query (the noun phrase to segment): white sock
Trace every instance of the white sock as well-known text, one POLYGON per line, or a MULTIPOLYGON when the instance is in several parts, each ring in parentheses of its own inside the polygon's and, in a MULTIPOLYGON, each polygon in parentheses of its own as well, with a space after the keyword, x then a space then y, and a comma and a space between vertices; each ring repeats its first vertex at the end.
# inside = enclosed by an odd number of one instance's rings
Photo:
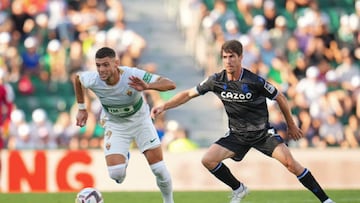
POLYGON ((152 171, 156 177, 156 181, 159 188, 162 194, 164 203, 174 203, 173 197, 173 193, 172 182, 170 174, 167 169, 164 161, 160 161, 150 166, 152 171))
POLYGON ((329 198, 322 203, 336 203, 334 201, 329 198))
POLYGON ((238 187, 235 191, 234 189, 234 192, 242 192, 245 188, 245 187, 242 182, 239 187, 239 189, 238 187))

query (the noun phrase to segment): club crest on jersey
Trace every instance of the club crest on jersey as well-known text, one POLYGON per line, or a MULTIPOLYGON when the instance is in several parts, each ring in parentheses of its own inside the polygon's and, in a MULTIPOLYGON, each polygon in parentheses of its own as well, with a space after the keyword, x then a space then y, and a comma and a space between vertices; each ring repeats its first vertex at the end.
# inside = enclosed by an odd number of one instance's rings
POLYGON ((275 87, 271 84, 267 82, 265 82, 264 87, 270 94, 273 94, 275 90, 275 87))
POLYGON ((106 143, 106 149, 109 150, 110 150, 111 147, 111 143, 106 143))
POLYGON ((133 92, 130 90, 128 90, 126 94, 129 96, 132 96, 133 92))

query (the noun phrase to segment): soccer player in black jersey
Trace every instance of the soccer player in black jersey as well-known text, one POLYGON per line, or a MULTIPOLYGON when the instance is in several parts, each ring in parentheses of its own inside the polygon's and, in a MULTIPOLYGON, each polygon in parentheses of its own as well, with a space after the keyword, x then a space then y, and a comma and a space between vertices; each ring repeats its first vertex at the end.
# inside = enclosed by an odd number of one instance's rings
POLYGON ((233 189, 233 194, 230 203, 238 203, 248 194, 248 190, 245 185, 235 178, 227 166, 222 162, 224 159, 231 158, 236 161, 241 161, 247 152, 253 147, 268 156, 276 159, 281 163, 292 173, 297 176, 298 180, 318 198, 322 203, 334 203, 327 195, 312 175, 311 172, 294 159, 289 149, 284 143, 283 139, 269 126, 268 113, 266 98, 276 101, 287 123, 289 138, 297 140, 303 137, 303 134, 294 121, 289 108, 286 97, 271 84, 261 77, 242 67, 243 49, 242 44, 236 40, 225 41, 221 48, 221 52, 222 62, 224 70, 214 74, 193 88, 178 93, 171 99, 165 103, 152 109, 152 118, 168 109, 174 108, 189 101, 191 99, 204 94, 210 91, 217 95, 223 103, 229 119, 229 130, 224 137, 221 138, 209 147, 202 160, 202 164, 217 178, 233 189))

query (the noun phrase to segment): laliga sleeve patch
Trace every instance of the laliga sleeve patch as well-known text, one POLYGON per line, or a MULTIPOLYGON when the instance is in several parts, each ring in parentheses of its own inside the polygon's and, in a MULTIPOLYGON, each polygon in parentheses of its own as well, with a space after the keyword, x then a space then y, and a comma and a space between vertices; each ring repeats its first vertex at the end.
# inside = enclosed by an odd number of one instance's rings
POLYGON ((265 82, 264 87, 270 94, 273 94, 275 90, 275 87, 271 84, 267 82, 265 82))

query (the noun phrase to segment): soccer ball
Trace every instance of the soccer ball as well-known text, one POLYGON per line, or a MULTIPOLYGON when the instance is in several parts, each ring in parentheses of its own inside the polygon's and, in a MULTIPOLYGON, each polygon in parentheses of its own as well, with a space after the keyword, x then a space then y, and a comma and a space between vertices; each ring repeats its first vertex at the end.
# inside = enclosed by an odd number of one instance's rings
POLYGON ((83 189, 77 194, 75 201, 75 203, 104 203, 104 201, 101 193, 95 188, 88 187, 83 189))

